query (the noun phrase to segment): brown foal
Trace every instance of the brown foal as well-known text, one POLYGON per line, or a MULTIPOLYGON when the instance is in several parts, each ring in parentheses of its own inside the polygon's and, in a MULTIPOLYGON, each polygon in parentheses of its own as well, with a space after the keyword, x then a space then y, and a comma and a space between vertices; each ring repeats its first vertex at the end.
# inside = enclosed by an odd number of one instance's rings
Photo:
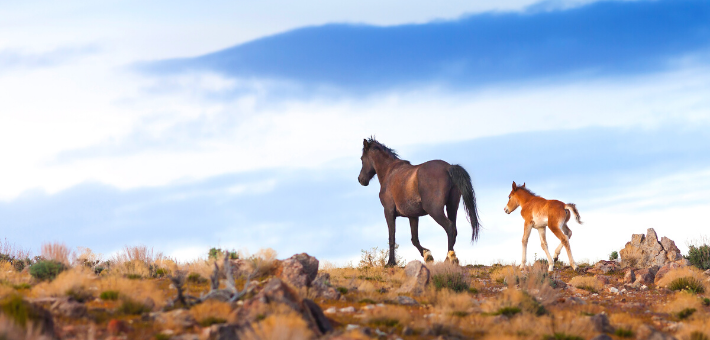
POLYGON ((548 271, 552 271, 554 263, 558 258, 562 248, 564 246, 567 252, 570 264, 574 270, 577 268, 572 255, 569 241, 572 235, 572 232, 567 225, 570 218, 570 214, 574 214, 577 222, 582 225, 580 217, 575 205, 571 203, 566 204, 557 200, 548 200, 536 195, 525 187, 525 182, 522 186, 518 186, 513 182, 509 200, 504 210, 508 214, 514 211, 518 206, 522 206, 521 210, 521 214, 524 219, 524 233, 522 241, 522 261, 520 265, 521 270, 526 264, 526 255, 528 239, 533 228, 537 229, 539 233, 541 242, 541 247, 545 251, 548 261, 548 271), (562 243, 555 250, 554 262, 549 252, 546 239, 546 227, 548 227, 552 232, 562 243))

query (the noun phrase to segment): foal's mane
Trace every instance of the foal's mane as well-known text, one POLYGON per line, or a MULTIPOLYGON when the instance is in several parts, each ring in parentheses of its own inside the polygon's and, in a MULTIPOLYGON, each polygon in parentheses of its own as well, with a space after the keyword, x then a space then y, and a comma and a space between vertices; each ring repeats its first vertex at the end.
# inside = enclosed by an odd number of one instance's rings
POLYGON ((367 140, 369 146, 367 149, 363 146, 363 153, 370 149, 379 150, 383 151, 387 153, 397 159, 399 159, 399 155, 397 153, 394 149, 388 147, 371 136, 367 140))
POLYGON ((516 190, 522 190, 533 196, 539 196, 537 195, 533 192, 525 187, 519 186, 518 186, 516 190))

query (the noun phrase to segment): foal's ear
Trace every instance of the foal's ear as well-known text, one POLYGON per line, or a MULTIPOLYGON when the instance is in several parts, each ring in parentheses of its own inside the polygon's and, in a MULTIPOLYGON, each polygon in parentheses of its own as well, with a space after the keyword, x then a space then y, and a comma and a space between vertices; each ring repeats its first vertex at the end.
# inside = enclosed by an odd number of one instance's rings
POLYGON ((366 151, 368 149, 370 145, 367 140, 368 139, 363 139, 363 146, 366 151))
POLYGON ((516 184, 513 180, 512 187, 512 188, 514 192, 517 188, 516 184))
POLYGON ((525 181, 524 184, 523 183, 522 187, 525 188, 525 181))

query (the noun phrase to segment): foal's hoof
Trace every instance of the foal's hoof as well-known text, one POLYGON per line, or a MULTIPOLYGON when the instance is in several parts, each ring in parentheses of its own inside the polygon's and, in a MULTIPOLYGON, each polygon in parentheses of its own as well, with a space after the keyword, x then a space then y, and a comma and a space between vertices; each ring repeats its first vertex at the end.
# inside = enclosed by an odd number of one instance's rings
POLYGON ((422 255, 426 263, 433 263, 434 261, 434 259, 432 255, 430 250, 424 250, 422 255))

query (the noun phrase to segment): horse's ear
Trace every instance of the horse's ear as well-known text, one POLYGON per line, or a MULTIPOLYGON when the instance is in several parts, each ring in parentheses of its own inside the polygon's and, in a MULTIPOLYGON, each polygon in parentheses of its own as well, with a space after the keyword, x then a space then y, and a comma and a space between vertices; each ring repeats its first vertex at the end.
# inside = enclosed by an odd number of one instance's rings
POLYGON ((524 184, 523 183, 522 187, 525 188, 525 181, 524 184))
POLYGON ((514 192, 517 188, 516 184, 513 180, 512 187, 512 188, 514 192))
POLYGON ((367 140, 368 139, 363 139, 363 146, 364 150, 367 150, 368 149, 370 145, 367 140))

